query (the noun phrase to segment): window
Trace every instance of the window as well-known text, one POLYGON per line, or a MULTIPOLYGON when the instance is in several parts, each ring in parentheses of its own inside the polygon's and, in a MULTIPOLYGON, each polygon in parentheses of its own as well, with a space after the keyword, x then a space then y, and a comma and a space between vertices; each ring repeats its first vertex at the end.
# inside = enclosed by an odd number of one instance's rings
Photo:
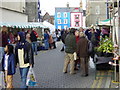
POLYGON ((66 18, 65 20, 64 18, 64 24, 67 24, 68 23, 66 18))
POLYGON ((59 27, 57 28, 61 30, 61 26, 57 26, 59 27))
POLYGON ((68 26, 66 25, 65 24, 64 29, 67 29, 68 26))
POLYGON ((79 19, 79 15, 75 15, 75 19, 79 19))
POLYGON ((61 13, 59 11, 57 14, 58 19, 59 18, 61 17, 61 13))
POLYGON ((100 6, 96 6, 96 14, 100 14, 100 6))
POLYGON ((66 19, 67 15, 67 12, 64 12, 64 16, 66 19))
POLYGON ((79 22, 75 22, 75 26, 78 27, 79 27, 79 22))
POLYGON ((61 24, 61 19, 56 20, 58 21, 58 24, 61 24))

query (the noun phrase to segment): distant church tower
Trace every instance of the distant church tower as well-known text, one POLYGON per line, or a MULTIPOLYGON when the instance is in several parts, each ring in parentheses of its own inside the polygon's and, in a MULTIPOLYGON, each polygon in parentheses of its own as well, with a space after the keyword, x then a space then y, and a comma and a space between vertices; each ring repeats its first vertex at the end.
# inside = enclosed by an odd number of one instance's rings
POLYGON ((82 10, 83 6, 82 0, 80 0, 80 7, 82 10))
POLYGON ((71 7, 69 6, 69 2, 67 2, 67 8, 71 7))

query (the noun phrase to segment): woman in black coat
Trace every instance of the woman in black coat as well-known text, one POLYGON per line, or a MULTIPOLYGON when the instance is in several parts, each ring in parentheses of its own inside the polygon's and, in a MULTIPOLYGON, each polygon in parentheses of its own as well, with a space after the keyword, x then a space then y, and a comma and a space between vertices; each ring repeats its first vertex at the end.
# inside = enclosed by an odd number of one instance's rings
POLYGON ((16 59, 16 63, 19 64, 21 79, 21 88, 27 88, 26 83, 27 76, 29 69, 29 67, 34 65, 34 59, 33 55, 32 46, 30 43, 25 40, 25 36, 23 32, 19 32, 17 37, 18 39, 18 43, 16 44, 15 53, 16 59))

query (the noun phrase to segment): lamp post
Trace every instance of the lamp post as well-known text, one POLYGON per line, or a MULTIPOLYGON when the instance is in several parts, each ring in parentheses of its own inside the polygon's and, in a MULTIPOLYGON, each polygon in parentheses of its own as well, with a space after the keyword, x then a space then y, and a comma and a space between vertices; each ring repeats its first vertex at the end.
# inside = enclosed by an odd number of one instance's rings
MULTIPOLYGON (((119 20, 118 25, 118 29, 119 29, 120 29, 120 7, 119 3, 120 5, 120 0, 117 0, 117 4, 118 8, 117 6, 118 10, 118 22, 119 20)), ((119 83, 120 81, 120 59, 119 61, 119 83)), ((119 55, 120 53, 120 48, 119 50, 119 55)), ((120 82, 119 84, 119 89, 120 87, 120 82)), ((117 35, 119 36, 120 34, 120 33, 117 35)), ((118 44, 119 46, 120 44, 120 43, 118 44)), ((118 41, 120 40, 119 38, 118 41)), ((120 32, 119 30, 117 31, 119 31, 120 32)))

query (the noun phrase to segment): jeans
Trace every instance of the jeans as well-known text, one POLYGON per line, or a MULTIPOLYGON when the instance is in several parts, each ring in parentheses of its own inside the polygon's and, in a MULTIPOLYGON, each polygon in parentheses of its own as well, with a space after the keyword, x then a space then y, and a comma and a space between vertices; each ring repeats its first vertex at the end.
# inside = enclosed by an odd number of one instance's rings
POLYGON ((0 47, 0 63, 1 63, 4 52, 4 47, 0 47))
POLYGON ((37 55, 37 42, 32 42, 32 48, 36 55, 37 55))
POLYGON ((44 40, 45 45, 45 49, 49 49, 49 44, 48 40, 44 40))
POLYGON ((29 67, 25 68, 20 68, 21 81, 21 87, 19 88, 27 88, 26 84, 27 76, 29 69, 29 67))

